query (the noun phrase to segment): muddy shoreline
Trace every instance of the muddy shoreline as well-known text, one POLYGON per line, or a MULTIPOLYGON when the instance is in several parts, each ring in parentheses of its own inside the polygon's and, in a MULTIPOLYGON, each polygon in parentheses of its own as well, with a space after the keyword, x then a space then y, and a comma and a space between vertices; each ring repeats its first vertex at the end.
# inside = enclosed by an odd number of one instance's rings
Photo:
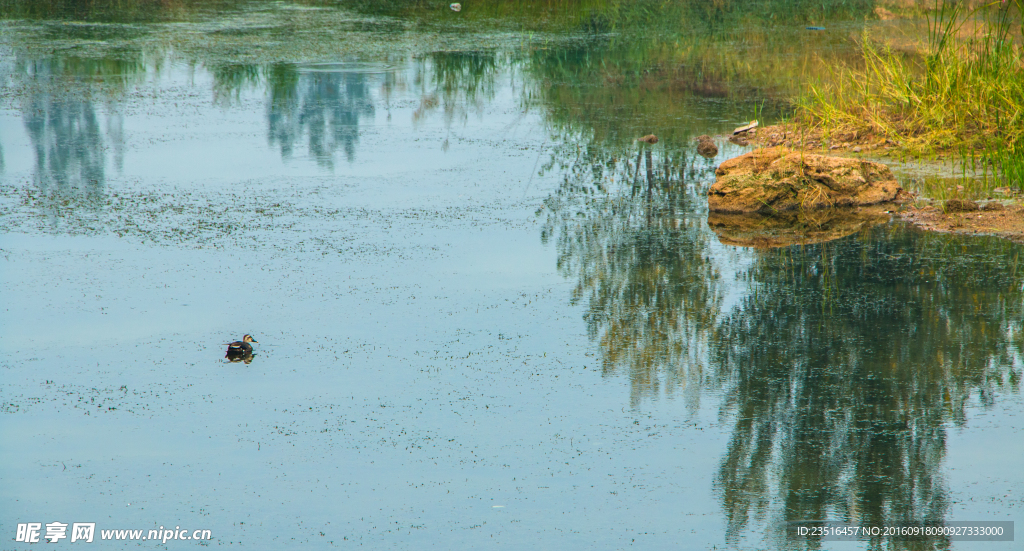
POLYGON ((1017 243, 1024 243, 1024 206, 1013 204, 1002 209, 966 212, 947 212, 938 206, 932 205, 919 206, 909 205, 906 210, 899 213, 899 218, 925 230, 943 233, 953 233, 969 235, 991 235, 1007 239, 1017 243))

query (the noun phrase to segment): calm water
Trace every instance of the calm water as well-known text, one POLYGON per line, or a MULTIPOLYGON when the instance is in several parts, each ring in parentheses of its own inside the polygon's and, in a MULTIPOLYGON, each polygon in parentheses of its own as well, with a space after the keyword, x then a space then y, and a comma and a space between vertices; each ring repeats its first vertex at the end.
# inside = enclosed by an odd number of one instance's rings
POLYGON ((105 542, 102 548, 237 546, 252 549, 360 547, 374 549, 610 549, 813 548, 1014 549, 1014 542, 820 542, 786 535, 786 521, 830 518, 874 525, 942 521, 1024 520, 1022 360, 1024 287, 1021 247, 993 238, 927 234, 895 224, 798 222, 830 230, 833 241, 767 249, 734 246, 728 228, 709 225, 705 193, 718 163, 745 150, 721 140, 716 159, 697 157, 693 137, 724 132, 755 116, 771 119, 789 91, 783 83, 822 56, 847 57, 854 24, 835 23, 816 35, 795 24, 748 32, 750 42, 636 42, 613 34, 543 33, 436 16, 424 20, 284 4, 230 5, 211 12, 144 14, 122 21, 10 20, 0 25, 0 228, 0 531, 3 550, 29 548, 14 540, 18 522, 96 522, 99 529, 209 528, 211 541, 105 542), (250 363, 225 361, 224 345, 247 332, 260 341, 250 363), (737 66, 731 51, 758 58, 753 66, 737 66), (650 132, 662 138, 652 147, 633 141, 650 132))

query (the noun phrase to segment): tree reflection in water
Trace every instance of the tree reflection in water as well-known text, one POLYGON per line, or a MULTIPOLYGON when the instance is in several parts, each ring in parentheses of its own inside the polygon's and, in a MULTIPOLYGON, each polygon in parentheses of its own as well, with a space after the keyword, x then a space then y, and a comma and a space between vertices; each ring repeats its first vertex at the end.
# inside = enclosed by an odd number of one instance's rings
MULTIPOLYGON (((785 522, 812 519, 844 520, 875 526, 945 520, 950 500, 942 479, 947 427, 964 422, 971 398, 990 405, 1000 387, 1020 387, 1019 358, 1024 277, 1015 262, 1021 247, 994 239, 926 234, 899 226, 879 226, 830 243, 750 252, 752 266, 738 278, 746 296, 734 307, 724 308, 720 249, 706 224, 706 185, 713 177, 713 164, 671 147, 688 139, 670 134, 656 146, 628 143, 599 117, 588 118, 589 125, 558 116, 574 107, 558 104, 549 123, 558 141, 543 171, 558 171, 563 183, 544 201, 542 240, 556 242, 559 272, 576 282, 571 301, 586 306, 584 317, 591 338, 598 342, 605 375, 625 374, 631 382, 630 405, 664 394, 682 394, 692 412, 698 406, 702 390, 722 393, 722 417, 735 423, 715 484, 727 518, 728 540, 735 545, 745 534, 766 530, 778 548, 819 547, 821 542, 788 539, 785 522)), ((873 541, 870 547, 947 548, 950 542, 942 538, 917 542, 873 541)))
MULTIPOLYGON (((421 97, 420 106, 413 114, 413 122, 418 123, 439 107, 443 112, 446 129, 458 118, 465 119, 470 112, 479 112, 495 93, 495 79, 498 71, 513 66, 506 56, 500 66, 495 52, 437 52, 415 58, 410 77, 384 63, 357 63, 353 62, 300 65, 289 63, 270 64, 262 69, 269 91, 267 115, 269 143, 279 146, 283 157, 289 158, 299 142, 306 138, 310 154, 322 167, 333 168, 335 151, 342 150, 350 163, 354 158, 359 140, 361 120, 375 116, 375 102, 382 100, 389 106, 391 93, 396 89, 409 88, 421 97), (374 98, 374 88, 380 90, 380 98, 374 98)), ((219 93, 228 98, 244 86, 259 80, 261 70, 251 65, 224 66, 215 72, 219 93)), ((447 138, 442 147, 448 148, 447 138)))
POLYGON ((663 384, 666 392, 687 389, 691 407, 697 408, 707 346, 722 299, 717 288, 718 273, 709 259, 709 232, 698 229, 703 225, 700 197, 704 189, 697 176, 709 168, 704 160, 697 166, 693 156, 682 151, 640 145, 635 152, 630 149, 608 150, 583 139, 563 141, 555 150, 551 164, 559 163, 564 175, 562 186, 544 202, 546 218, 541 239, 557 238, 558 268, 563 275, 577 279, 571 302, 587 301, 585 318, 590 336, 600 343, 605 375, 627 372, 632 384, 631 404, 636 405, 645 397, 659 395, 663 384))
POLYGON ((132 76, 146 71, 139 60, 97 60, 68 57, 51 57, 31 60, 18 60, 14 65, 14 72, 20 79, 22 117, 35 154, 34 182, 43 195, 58 194, 67 198, 96 198, 102 196, 106 175, 106 150, 112 148, 115 166, 120 169, 123 157, 122 119, 113 94, 107 95, 108 100, 100 114, 89 93, 82 93, 80 79, 89 78, 85 86, 112 86, 121 89, 132 76))
MULTIPOLYGON (((943 520, 949 502, 939 469, 945 453, 946 427, 965 422, 965 406, 973 395, 987 405, 1001 386, 1019 387, 1019 346, 1006 335, 1021 335, 1021 277, 1015 261, 1021 247, 1001 240, 928 234, 900 227, 880 227, 830 244, 766 251, 747 275, 751 290, 741 307, 718 323, 712 347, 717 378, 727 397, 723 411, 735 419, 731 442, 719 472, 718 483, 732 540, 755 518, 788 521, 831 518, 878 526, 943 520)), ((945 548, 949 543, 941 538, 914 548, 945 548)))
MULTIPOLYGON (((494 98, 496 86, 496 78, 500 70, 506 72, 514 80, 517 64, 508 53, 500 56, 494 51, 476 52, 437 52, 416 57, 412 82, 420 97, 420 103, 413 115, 413 123, 421 123, 432 112, 441 110, 446 133, 450 135, 450 128, 455 121, 465 122, 470 113, 482 114, 486 104, 494 98)), ((449 147, 449 139, 447 134, 441 148, 446 152, 449 147)))
POLYGON ((268 67, 267 78, 270 95, 267 114, 269 143, 280 147, 283 158, 291 157, 295 145, 306 136, 309 152, 321 167, 333 168, 335 151, 342 150, 350 163, 355 158, 355 147, 358 142, 360 119, 374 116, 374 103, 370 89, 375 80, 384 76, 378 71, 351 70, 343 64, 303 67, 289 63, 277 63, 268 67))
POLYGON ((83 220, 93 220, 99 217, 106 199, 108 152, 112 158, 115 169, 120 170, 123 164, 123 124, 118 98, 129 83, 145 74, 145 66, 140 57, 127 56, 123 59, 88 59, 57 55, 43 58, 17 57, 10 67, 11 87, 19 95, 22 119, 34 154, 34 166, 32 172, 33 187, 27 190, 25 200, 32 203, 50 226, 77 226, 83 220), (98 104, 94 100, 96 90, 102 90, 103 102, 98 104))
MULTIPOLYGON (((787 540, 784 522, 811 519, 842 520, 877 526, 944 520, 950 502, 941 475, 948 426, 964 423, 971 398, 990 405, 998 389, 1020 387, 1019 361, 1024 276, 1016 263, 1021 247, 1001 240, 928 234, 899 226, 875 227, 832 243, 759 251, 742 279, 748 290, 737 307, 723 312, 721 282, 705 225, 704 183, 709 176, 685 153, 661 149, 611 152, 578 136, 557 147, 551 163, 563 173, 563 185, 544 202, 542 240, 556 239, 559 272, 576 281, 572 303, 586 302, 585 320, 591 336, 599 343, 605 375, 625 373, 631 381, 631 405, 664 393, 680 392, 694 409, 703 390, 721 390, 723 418, 735 420, 730 443, 715 481, 727 516, 729 542, 735 543, 748 530, 768 529, 779 547, 818 546, 819 542, 787 540)), ((947 539, 897 544, 922 549, 947 548, 947 539)), ((879 540, 872 547, 894 544, 879 540)))
POLYGON ((43 192, 60 191, 74 191, 83 196, 100 195, 105 178, 105 163, 102 132, 92 102, 78 98, 56 100, 52 97, 36 96, 25 102, 24 121, 35 151, 36 162, 35 183, 43 192))

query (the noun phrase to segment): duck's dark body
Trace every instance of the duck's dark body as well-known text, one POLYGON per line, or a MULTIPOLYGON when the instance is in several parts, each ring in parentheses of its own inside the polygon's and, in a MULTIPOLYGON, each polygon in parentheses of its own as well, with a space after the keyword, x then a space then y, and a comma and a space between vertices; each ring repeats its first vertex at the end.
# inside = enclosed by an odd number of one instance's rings
POLYGON ((226 355, 227 358, 241 358, 252 355, 253 349, 250 343, 251 342, 259 343, 248 334, 246 334, 241 341, 235 341, 228 344, 226 355))
POLYGON ((238 354, 252 353, 252 347, 249 343, 241 341, 236 341, 228 344, 227 354, 231 355, 238 354))
POLYGON ((229 353, 224 356, 228 361, 233 363, 242 362, 246 364, 250 364, 254 358, 254 354, 251 352, 247 353, 243 353, 235 354, 229 353))

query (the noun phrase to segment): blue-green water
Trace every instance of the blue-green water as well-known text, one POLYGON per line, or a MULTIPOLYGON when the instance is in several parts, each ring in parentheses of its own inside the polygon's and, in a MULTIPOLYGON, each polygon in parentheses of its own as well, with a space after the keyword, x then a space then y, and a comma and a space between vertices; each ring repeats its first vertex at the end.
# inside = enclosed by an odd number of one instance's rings
MULTIPOLYGON (((694 136, 722 134, 754 116, 774 117, 789 90, 730 63, 728 45, 655 42, 641 48, 610 35, 526 31, 480 23, 423 21, 330 8, 259 4, 154 22, 5 21, 2 28, 0 303, 0 549, 29 549, 16 539, 17 524, 95 522, 100 529, 211 529, 211 541, 102 542, 96 548, 228 546, 251 548, 621 549, 813 548, 1013 549, 1014 542, 902 541, 822 542, 786 535, 788 521, 827 519, 874 525, 1023 519, 1021 356, 1024 279, 1019 246, 993 238, 928 234, 894 223, 855 225, 825 243, 764 249, 737 247, 708 224, 705 193, 718 163, 745 150, 718 137, 718 157, 697 157, 694 136), (226 361, 223 346, 247 333, 259 340, 251 363, 226 361), (652 132, 661 138, 653 147, 634 140, 652 132)), ((798 74, 809 49, 842 55, 847 23, 840 32, 805 38, 800 24, 771 31, 788 39, 764 47, 777 72, 798 74)))

